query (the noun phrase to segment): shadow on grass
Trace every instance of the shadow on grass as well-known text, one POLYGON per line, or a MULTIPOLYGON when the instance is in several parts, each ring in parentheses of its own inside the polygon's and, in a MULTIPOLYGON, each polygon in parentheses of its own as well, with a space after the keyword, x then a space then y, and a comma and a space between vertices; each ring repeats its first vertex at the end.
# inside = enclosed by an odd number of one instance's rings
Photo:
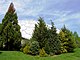
POLYGON ((2 53, 1 51, 0 54, 2 53))

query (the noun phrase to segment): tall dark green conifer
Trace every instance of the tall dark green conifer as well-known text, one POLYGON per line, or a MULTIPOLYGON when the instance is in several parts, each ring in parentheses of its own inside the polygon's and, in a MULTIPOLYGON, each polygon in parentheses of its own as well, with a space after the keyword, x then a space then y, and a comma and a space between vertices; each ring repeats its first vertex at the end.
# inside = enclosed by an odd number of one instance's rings
POLYGON ((46 45, 45 44, 46 39, 45 41, 47 30, 47 28, 45 23, 43 19, 40 17, 38 21, 39 21, 39 23, 35 25, 35 29, 33 34, 32 39, 38 41, 41 49, 42 48, 46 45))
POLYGON ((47 35, 46 39, 47 38, 48 43, 46 43, 45 49, 48 54, 59 54, 60 52, 61 46, 60 42, 61 43, 59 39, 59 37, 57 33, 56 32, 56 27, 55 27, 53 22, 51 20, 51 25, 52 25, 51 29, 48 29, 47 35))
POLYGON ((44 50, 45 50, 47 54, 56 54, 60 53, 60 46, 61 48, 59 37, 57 33, 56 32, 56 28, 54 27, 54 23, 52 22, 51 21, 52 25, 51 30, 49 27, 48 29, 43 19, 41 18, 39 18, 38 22, 39 20, 39 23, 35 25, 35 29, 32 37, 32 40, 35 40, 39 42, 40 48, 44 48, 44 50))
POLYGON ((2 24, 0 22, 0 50, 4 49, 3 48, 3 42, 1 33, 2 31, 2 24))
POLYGON ((2 21, 2 35, 4 42, 5 47, 3 47, 7 50, 19 50, 20 48, 21 41, 21 37, 20 26, 18 24, 18 18, 16 13, 15 10, 13 3, 11 3, 7 12, 2 21))

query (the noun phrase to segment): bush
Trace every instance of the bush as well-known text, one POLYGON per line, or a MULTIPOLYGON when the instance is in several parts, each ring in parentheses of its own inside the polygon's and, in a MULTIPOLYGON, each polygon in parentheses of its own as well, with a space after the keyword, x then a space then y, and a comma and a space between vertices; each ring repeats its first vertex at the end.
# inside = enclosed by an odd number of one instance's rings
POLYGON ((61 53, 67 53, 68 51, 63 47, 61 47, 61 53))
POLYGON ((21 43, 22 44, 21 47, 20 51, 24 52, 23 51, 23 49, 27 46, 31 47, 29 46, 31 45, 31 41, 27 39, 26 40, 22 40, 21 43))
POLYGON ((27 45, 23 48, 23 53, 27 54, 30 53, 30 47, 31 46, 27 45))
POLYGON ((40 57, 44 57, 48 56, 44 49, 42 49, 44 48, 40 49, 39 55, 40 57))
POLYGON ((80 48, 80 41, 76 41, 78 42, 76 43, 78 48, 80 48))
POLYGON ((26 54, 36 55, 39 54, 39 43, 37 41, 33 41, 31 44, 31 42, 27 43, 27 45, 26 46, 21 48, 20 50, 22 51, 26 54))
POLYGON ((23 47, 22 48, 21 46, 20 51, 23 52, 23 47))
POLYGON ((32 55, 36 55, 39 54, 39 49, 40 47, 38 42, 37 41, 33 41, 30 46, 30 52, 32 55))

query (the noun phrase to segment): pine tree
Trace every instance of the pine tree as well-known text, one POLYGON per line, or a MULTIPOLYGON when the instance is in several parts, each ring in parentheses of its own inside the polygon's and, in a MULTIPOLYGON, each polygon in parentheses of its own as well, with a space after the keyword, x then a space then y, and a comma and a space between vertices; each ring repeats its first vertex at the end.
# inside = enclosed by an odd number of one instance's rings
POLYGON ((53 54, 59 54, 60 52, 61 46, 60 42, 61 43, 59 39, 59 37, 57 33, 56 32, 56 27, 55 27, 53 22, 51 22, 52 27, 50 28, 52 29, 48 29, 47 37, 46 37, 48 41, 49 42, 45 44, 47 44, 45 47, 45 49, 47 53, 52 55, 53 54))
POLYGON ((43 19, 40 17, 38 21, 39 21, 38 24, 35 25, 35 29, 32 37, 32 40, 38 41, 41 49, 42 48, 45 46, 45 40, 46 42, 45 36, 46 38, 47 29, 46 25, 43 19))
POLYGON ((0 50, 2 50, 3 46, 3 42, 1 33, 2 31, 2 24, 0 22, 0 50))
POLYGON ((21 37, 20 26, 18 24, 18 19, 17 21, 18 18, 16 13, 14 7, 13 3, 11 3, 7 12, 2 21, 2 33, 1 33, 4 41, 5 49, 8 50, 19 50, 20 48, 21 41, 21 37))
POLYGON ((76 46, 75 38, 74 37, 71 31, 67 29, 66 29, 65 25, 61 30, 59 34, 62 46, 63 50, 62 52, 72 52, 76 46))
POLYGON ((0 24, 0 40, 1 42, 1 38, 2 28, 2 24, 0 24))
POLYGON ((75 40, 78 48, 79 47, 80 49, 80 37, 79 37, 77 32, 74 32, 73 35, 75 38, 75 40))

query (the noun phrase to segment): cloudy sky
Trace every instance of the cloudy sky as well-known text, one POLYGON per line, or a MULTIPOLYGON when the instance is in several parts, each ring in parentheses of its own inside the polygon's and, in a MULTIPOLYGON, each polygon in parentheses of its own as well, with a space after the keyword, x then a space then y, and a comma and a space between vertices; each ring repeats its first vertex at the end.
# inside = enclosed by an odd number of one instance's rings
POLYGON ((80 0, 0 0, 0 22, 1 22, 3 17, 4 17, 5 14, 8 9, 9 6, 11 2, 13 2, 18 16, 18 19, 19 21, 24 20, 24 21, 27 20, 33 20, 38 21, 36 20, 40 17, 43 17, 46 23, 49 24, 50 24, 50 20, 52 20, 55 24, 55 26, 59 29, 65 24, 67 28, 74 32, 75 31, 77 31, 80 36, 80 0))

